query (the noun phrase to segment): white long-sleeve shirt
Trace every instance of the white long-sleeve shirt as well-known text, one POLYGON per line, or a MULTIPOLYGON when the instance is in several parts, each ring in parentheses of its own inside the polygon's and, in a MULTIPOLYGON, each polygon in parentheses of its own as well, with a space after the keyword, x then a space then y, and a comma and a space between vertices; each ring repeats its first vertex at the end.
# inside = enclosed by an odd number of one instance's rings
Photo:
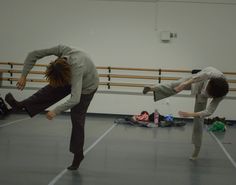
MULTIPOLYGON (((193 82, 191 88, 192 94, 199 96, 198 101, 207 101, 207 98, 210 98, 206 91, 206 89, 210 79, 213 78, 221 78, 226 79, 223 73, 217 69, 213 67, 207 67, 205 68, 196 74, 192 75, 193 82)), ((217 107, 224 97, 219 97, 221 98, 212 98, 205 110, 199 112, 200 116, 201 117, 205 117, 209 116, 214 113, 217 107)))

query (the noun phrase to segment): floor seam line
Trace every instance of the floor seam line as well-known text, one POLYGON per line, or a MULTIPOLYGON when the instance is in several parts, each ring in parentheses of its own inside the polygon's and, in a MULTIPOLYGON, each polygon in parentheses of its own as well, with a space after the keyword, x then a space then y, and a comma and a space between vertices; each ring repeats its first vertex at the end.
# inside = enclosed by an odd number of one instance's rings
MULTIPOLYGON (((116 125, 117 127, 117 124, 113 124, 110 128, 105 131, 97 140, 84 151, 84 155, 85 155, 97 145, 116 125)), ((62 171, 50 181, 48 185, 55 185, 56 182, 63 177, 63 175, 69 170, 65 169, 62 171)))
POLYGON ((22 121, 32 119, 30 118, 23 118, 25 119, 21 119, 13 121, 8 123, 2 124, 1 123, 0 128, 6 127, 11 125, 22 121))
POLYGON ((207 132, 209 133, 218 144, 225 154, 231 163, 234 167, 236 170, 236 163, 229 153, 228 152, 220 141, 215 135, 212 131, 207 132))

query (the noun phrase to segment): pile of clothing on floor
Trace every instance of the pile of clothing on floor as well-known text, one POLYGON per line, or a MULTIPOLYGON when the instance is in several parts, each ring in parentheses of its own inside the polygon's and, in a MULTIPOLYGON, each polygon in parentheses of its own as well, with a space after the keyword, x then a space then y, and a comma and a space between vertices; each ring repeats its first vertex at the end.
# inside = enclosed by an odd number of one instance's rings
POLYGON ((208 131, 217 132, 225 132, 226 130, 226 125, 232 126, 234 124, 228 121, 226 121, 226 120, 223 116, 222 118, 218 117, 213 117, 215 118, 209 118, 204 120, 204 123, 211 126, 208 127, 208 131))
POLYGON ((135 126, 146 127, 150 128, 161 127, 181 127, 187 124, 186 123, 186 122, 182 120, 175 120, 173 116, 171 114, 165 115, 160 115, 162 114, 158 113, 158 119, 157 121, 153 120, 155 119, 155 112, 154 112, 150 114, 146 111, 142 111, 140 114, 131 116, 127 116, 123 118, 119 118, 114 121, 115 123, 122 124, 127 124, 135 126))

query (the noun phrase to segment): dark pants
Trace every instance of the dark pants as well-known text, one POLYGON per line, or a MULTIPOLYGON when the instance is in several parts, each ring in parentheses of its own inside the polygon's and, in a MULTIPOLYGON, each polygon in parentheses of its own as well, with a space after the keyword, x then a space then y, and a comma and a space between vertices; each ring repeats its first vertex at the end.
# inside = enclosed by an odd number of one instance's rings
MULTIPOLYGON (((59 87, 55 88, 49 85, 47 85, 41 89, 31 96, 21 102, 30 116, 32 117, 39 113, 43 111, 47 108, 59 101, 71 93, 71 86, 67 85, 69 86, 59 87)), ((89 94, 81 94, 80 102, 72 108, 70 113, 71 117, 72 125, 72 130, 70 144, 70 152, 77 154, 83 155, 84 137, 84 129, 86 113, 90 103, 96 91, 97 90, 93 90, 95 91, 89 94)))

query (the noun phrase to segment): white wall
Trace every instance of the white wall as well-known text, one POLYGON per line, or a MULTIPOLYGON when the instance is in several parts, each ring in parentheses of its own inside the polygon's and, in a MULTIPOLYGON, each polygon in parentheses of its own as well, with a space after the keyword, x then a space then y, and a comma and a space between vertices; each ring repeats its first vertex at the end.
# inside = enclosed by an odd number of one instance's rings
MULTIPOLYGON (((10 0, 6 1, 0 0, 0 20, 1 24, 0 35, 0 61, 9 61, 22 62, 29 51, 36 49, 50 47, 61 43, 76 47, 86 51, 90 54, 97 66, 112 66, 154 68, 186 69, 203 68, 207 66, 214 66, 223 71, 236 71, 235 58, 236 39, 235 35, 236 31, 236 5, 229 1, 219 0, 203 1, 187 2, 169 1, 149 2, 101 1, 97 0, 93 1, 69 0, 10 0), (165 30, 177 33, 177 38, 171 39, 170 43, 162 43, 160 40, 160 32, 165 30)), ((173 97, 154 104, 152 96, 136 95, 114 94, 107 94, 97 93, 94 100, 91 105, 89 111, 99 113, 131 114, 135 114, 143 110, 147 110, 151 113, 156 106, 163 114, 170 113, 177 115, 178 110, 192 110, 194 99, 191 97, 173 97)), ((224 101, 217 110, 216 115, 225 116, 229 119, 235 119, 234 112, 231 111, 235 105, 235 93, 230 93, 231 98, 224 101)), ((26 90, 22 92, 10 89, 18 99, 22 99, 35 92, 31 90, 26 90)), ((3 95, 10 90, 2 88, 0 93, 3 95)), ((128 91, 141 91, 141 89, 125 89, 128 91)), ((105 87, 101 87, 100 90, 105 90, 105 87)), ((111 88, 115 91, 118 88, 111 88)))

